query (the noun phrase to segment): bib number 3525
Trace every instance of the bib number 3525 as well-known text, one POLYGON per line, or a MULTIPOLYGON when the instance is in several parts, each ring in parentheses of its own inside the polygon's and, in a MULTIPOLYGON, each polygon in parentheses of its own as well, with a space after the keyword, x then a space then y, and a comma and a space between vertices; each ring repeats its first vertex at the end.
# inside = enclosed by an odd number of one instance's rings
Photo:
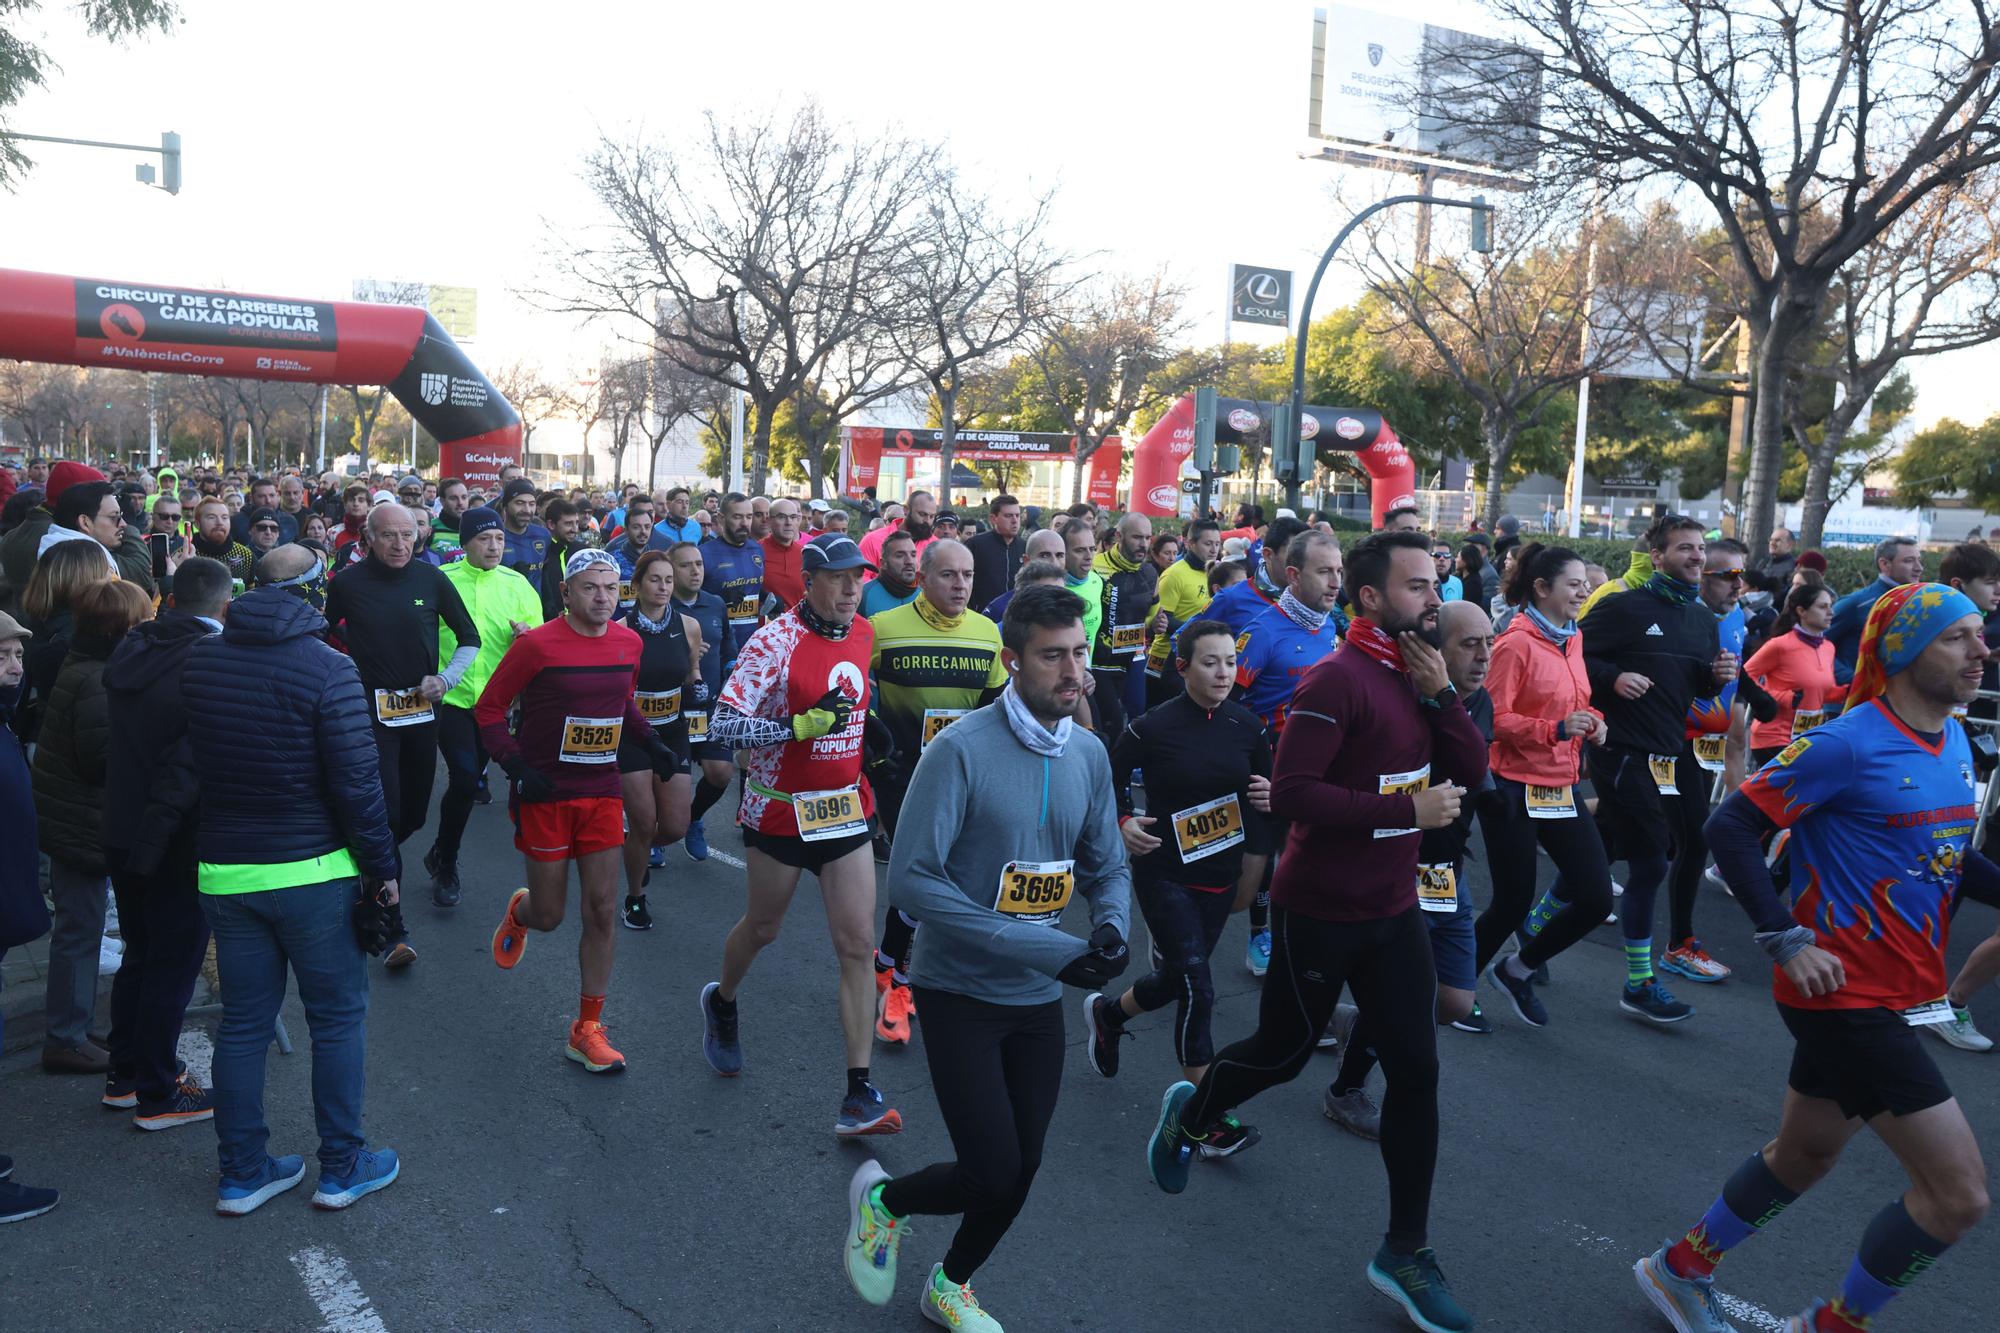
POLYGON ((1010 861, 1002 868, 993 909, 1017 921, 1054 925, 1059 921, 1074 891, 1074 860, 1057 861, 1010 861))
POLYGON ((585 764, 608 764, 616 762, 622 728, 622 718, 599 718, 568 716, 564 721, 559 756, 561 762, 585 764))

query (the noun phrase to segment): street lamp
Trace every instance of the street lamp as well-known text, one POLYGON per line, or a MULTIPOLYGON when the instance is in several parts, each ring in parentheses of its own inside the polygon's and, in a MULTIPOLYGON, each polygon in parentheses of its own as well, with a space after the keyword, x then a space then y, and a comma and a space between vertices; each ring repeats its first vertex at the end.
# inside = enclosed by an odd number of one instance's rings
POLYGON ((58 144, 160 154, 161 164, 156 186, 155 168, 149 163, 136 164, 135 177, 139 183, 160 188, 172 195, 178 195, 182 182, 182 140, 177 132, 163 132, 159 146, 121 143, 0 131, 0 139, 58 144))
MULTIPOLYGON (((1392 195, 1361 210, 1338 232, 1320 260, 1307 289, 1300 311, 1288 410, 1276 425, 1286 433, 1286 499, 1288 507, 1296 509, 1300 506, 1300 483, 1303 471, 1300 432, 1303 415, 1303 384, 1310 317, 1318 287, 1334 256, 1351 233, 1370 216, 1389 207, 1410 203, 1467 209, 1473 212, 1471 247, 1475 253, 1490 254, 1492 247, 1490 220, 1495 210, 1480 194, 1464 200, 1421 194, 1392 195)), ((1279 444, 1274 430, 1273 446, 1279 444)))

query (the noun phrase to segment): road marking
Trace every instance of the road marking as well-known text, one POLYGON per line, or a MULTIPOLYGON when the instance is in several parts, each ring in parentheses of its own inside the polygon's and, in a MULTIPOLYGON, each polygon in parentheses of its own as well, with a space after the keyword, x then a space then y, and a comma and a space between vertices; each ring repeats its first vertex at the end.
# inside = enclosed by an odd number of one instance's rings
MULTIPOLYGON (((1749 1301, 1717 1290, 1715 1294, 1718 1303, 1731 1317, 1750 1327, 1769 1333, 1782 1333, 1785 1321, 1749 1301)), ((1621 1252, 1624 1247, 1615 1239, 1577 1222, 1567 1222, 1566 1227, 1571 1232, 1570 1240, 1579 1248, 1599 1253, 1610 1254, 1621 1252)))
POLYGON ((353 1277, 345 1261, 335 1252, 322 1246, 311 1246, 292 1254, 291 1261, 325 1320, 320 1326, 321 1333, 387 1333, 386 1327, 353 1277))
POLYGON ((726 864, 739 869, 747 869, 746 862, 728 853, 711 849, 710 854, 711 859, 719 860, 726 864))
POLYGON ((212 1087, 212 1063, 214 1051, 212 1042, 205 1028, 195 1027, 184 1030, 180 1035, 177 1045, 177 1056, 188 1065, 188 1077, 199 1086, 212 1087))

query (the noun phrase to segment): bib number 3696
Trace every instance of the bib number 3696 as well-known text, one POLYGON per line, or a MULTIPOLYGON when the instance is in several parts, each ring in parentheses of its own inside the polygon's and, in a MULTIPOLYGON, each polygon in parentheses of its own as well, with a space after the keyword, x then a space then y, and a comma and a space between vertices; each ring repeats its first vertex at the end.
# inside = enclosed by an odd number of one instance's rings
POLYGON ((801 839, 810 842, 846 837, 866 831, 867 821, 863 815, 858 786, 841 789, 794 794, 792 804, 801 839))

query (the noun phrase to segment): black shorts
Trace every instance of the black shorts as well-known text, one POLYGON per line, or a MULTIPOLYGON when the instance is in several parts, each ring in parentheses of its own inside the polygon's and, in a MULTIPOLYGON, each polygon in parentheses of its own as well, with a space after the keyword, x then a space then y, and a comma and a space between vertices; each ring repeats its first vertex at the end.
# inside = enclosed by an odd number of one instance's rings
MULTIPOLYGON (((640 738, 628 735, 621 738, 617 759, 620 774, 654 771, 654 765, 651 751, 640 738)), ((661 727, 655 731, 679 756, 685 769, 687 753, 684 727, 661 727), (680 733, 678 745, 673 734, 677 729, 680 733)))
POLYGON ((1844 1115, 1868 1120, 1884 1112, 1901 1116, 1928 1109, 1954 1096, 1916 1030, 1893 1011, 1883 1008, 1813 1010, 1778 1004, 1779 1013, 1796 1042, 1787 1084, 1800 1095, 1837 1102, 1844 1115))
POLYGON ((795 836, 763 833, 745 826, 741 829, 746 849, 760 850, 781 864, 819 875, 825 866, 859 849, 869 847, 878 825, 871 815, 868 831, 841 838, 810 842, 795 836))
POLYGON ((1651 854, 1669 860, 1674 846, 1661 795, 1651 773, 1648 754, 1635 750, 1585 745, 1592 782, 1598 798, 1596 820, 1611 860, 1626 860, 1651 854))

